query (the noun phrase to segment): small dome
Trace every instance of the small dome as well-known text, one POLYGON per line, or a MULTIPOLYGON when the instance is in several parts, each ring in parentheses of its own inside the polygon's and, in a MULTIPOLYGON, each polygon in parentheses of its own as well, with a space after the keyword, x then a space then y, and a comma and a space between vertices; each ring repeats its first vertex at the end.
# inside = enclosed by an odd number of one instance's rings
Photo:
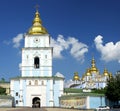
POLYGON ((112 78, 112 73, 109 73, 109 77, 112 78))
POLYGON ((85 76, 85 74, 83 74, 82 77, 82 82, 84 80, 85 76))
POLYGON ((99 70, 95 67, 91 67, 90 71, 91 69, 91 72, 93 72, 97 73, 98 71, 99 70))
POLYGON ((105 68, 103 74, 105 76, 109 76, 108 70, 105 68))
POLYGON ((88 68, 85 75, 87 76, 91 76, 90 68, 89 70, 88 68))
POLYGON ((34 21, 33 19, 33 24, 28 31, 28 34, 31 35, 45 34, 47 34, 47 30, 42 26, 42 22, 40 18, 40 15, 38 11, 36 11, 34 21))
POLYGON ((77 71, 76 73, 75 71, 74 75, 73 80, 80 80, 80 78, 77 71))

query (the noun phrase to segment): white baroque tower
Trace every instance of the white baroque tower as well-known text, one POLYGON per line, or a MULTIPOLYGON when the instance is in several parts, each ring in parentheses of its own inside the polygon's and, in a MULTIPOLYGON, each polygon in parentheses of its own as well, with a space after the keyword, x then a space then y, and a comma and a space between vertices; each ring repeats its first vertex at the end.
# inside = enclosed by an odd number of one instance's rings
POLYGON ((32 25, 28 31, 24 36, 25 43, 23 48, 22 49, 22 56, 21 71, 21 75, 20 77, 16 77, 11 79, 10 84, 11 96, 13 96, 15 101, 14 100, 14 104, 15 106, 34 107, 43 107, 47 106, 48 107, 59 106, 59 98, 63 93, 63 87, 64 79, 63 77, 53 76, 52 73, 52 61, 53 49, 54 48, 50 47, 50 37, 46 29, 42 26, 42 22, 40 18, 40 15, 37 9, 35 15, 32 25))
POLYGON ((22 63, 21 67, 22 77, 26 77, 27 75, 27 77, 40 76, 47 76, 51 77, 52 75, 52 51, 53 53, 52 49, 54 48, 50 47, 50 37, 46 30, 42 25, 42 22, 40 18, 39 13, 40 12, 36 11, 34 21, 33 19, 33 24, 31 28, 30 28, 28 32, 25 36, 25 45, 23 49, 22 50, 22 63))

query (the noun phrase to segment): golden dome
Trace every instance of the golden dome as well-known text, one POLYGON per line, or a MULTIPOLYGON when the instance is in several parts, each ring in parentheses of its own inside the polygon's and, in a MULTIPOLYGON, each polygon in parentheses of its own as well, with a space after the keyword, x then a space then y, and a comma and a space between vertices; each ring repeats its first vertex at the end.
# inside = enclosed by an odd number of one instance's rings
POLYGON ((85 77, 85 74, 83 74, 82 79, 83 81, 85 77))
POLYGON ((88 68, 85 75, 87 76, 91 76, 90 68, 89 70, 88 68))
POLYGON ((95 59, 93 58, 91 62, 91 66, 92 66, 90 70, 92 72, 97 73, 98 71, 98 70, 95 64, 95 59))
POLYGON ((74 75, 73 80, 80 80, 80 78, 77 71, 76 73, 75 71, 74 75))
POLYGON ((105 68, 103 74, 105 76, 109 76, 108 70, 105 68))
POLYGON ((109 77, 112 78, 112 73, 109 73, 109 77))
POLYGON ((31 35, 36 35, 43 34, 47 34, 47 30, 42 26, 42 22, 40 18, 40 13, 39 15, 38 9, 35 14, 35 19, 34 17, 33 23, 29 30, 28 29, 28 34, 31 35))
POLYGON ((98 69, 96 67, 91 67, 91 72, 96 72, 94 73, 98 72, 98 69))

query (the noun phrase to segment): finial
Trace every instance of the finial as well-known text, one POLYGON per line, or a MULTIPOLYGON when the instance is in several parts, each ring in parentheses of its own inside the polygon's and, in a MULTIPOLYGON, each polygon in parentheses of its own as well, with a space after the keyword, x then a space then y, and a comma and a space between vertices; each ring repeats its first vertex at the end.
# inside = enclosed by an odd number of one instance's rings
POLYGON ((44 34, 48 34, 47 30, 42 26, 42 22, 40 17, 39 10, 38 12, 39 5, 37 5, 35 6, 36 10, 35 15, 32 26, 30 28, 28 31, 28 34, 31 35, 44 34))
POLYGON ((92 62, 91 60, 92 64, 95 62, 94 56, 94 53, 92 51, 92 62))

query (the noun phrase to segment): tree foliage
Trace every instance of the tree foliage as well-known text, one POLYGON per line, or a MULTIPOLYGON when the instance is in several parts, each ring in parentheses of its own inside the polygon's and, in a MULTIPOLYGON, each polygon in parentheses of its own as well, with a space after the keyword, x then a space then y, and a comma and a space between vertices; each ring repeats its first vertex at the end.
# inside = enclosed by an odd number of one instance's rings
POLYGON ((107 84, 105 94, 108 99, 114 102, 118 102, 120 99, 120 74, 117 74, 117 75, 111 78, 107 81, 107 84))
POLYGON ((0 82, 3 83, 5 82, 5 79, 3 78, 1 78, 0 82))
POLYGON ((6 94, 6 89, 1 87, 0 88, 0 95, 2 95, 6 94))

